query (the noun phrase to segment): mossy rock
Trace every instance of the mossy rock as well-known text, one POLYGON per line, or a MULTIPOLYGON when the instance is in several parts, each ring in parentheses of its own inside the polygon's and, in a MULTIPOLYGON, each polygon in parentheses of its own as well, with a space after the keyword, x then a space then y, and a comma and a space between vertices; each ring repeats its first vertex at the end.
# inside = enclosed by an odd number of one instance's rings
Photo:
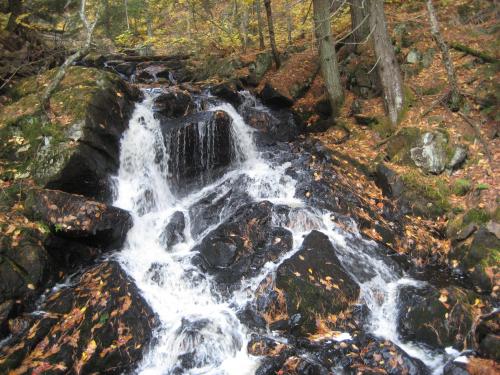
POLYGON ((24 79, 8 91, 15 101, 4 107, 0 117, 0 141, 5 145, 0 152, 0 157, 6 161, 6 169, 11 170, 13 178, 33 178, 36 184, 86 195, 104 200, 109 199, 111 195, 108 176, 117 171, 119 159, 119 144, 121 136, 127 125, 129 116, 133 107, 133 102, 140 96, 115 74, 92 68, 70 67, 61 83, 50 99, 51 121, 42 112, 40 102, 40 90, 50 82, 57 70, 51 70, 38 76, 24 79))
POLYGON ((411 164, 412 162, 410 153, 410 149, 415 146, 418 142, 421 136, 421 129, 414 127, 406 127, 401 129, 391 137, 391 138, 387 143, 386 150, 386 154, 390 161, 393 162, 403 164, 411 164))
POLYGON ((451 287, 440 290, 430 287, 419 288, 412 286, 404 286, 399 293, 401 307, 398 319, 398 329, 403 339, 420 342, 432 347, 444 349, 445 347, 452 346, 458 350, 463 350, 469 338, 473 320, 472 310, 471 306, 474 302, 475 294, 469 291, 455 287, 451 287))

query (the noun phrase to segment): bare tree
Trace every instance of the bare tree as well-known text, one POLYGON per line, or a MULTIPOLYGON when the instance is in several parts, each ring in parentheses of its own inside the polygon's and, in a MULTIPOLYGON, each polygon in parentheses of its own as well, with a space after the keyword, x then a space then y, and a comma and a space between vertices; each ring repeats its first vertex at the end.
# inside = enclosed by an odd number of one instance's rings
POLYGON ((285 5, 286 13, 287 29, 287 33, 288 45, 292 44, 292 43, 293 22, 291 8, 292 10, 292 5, 290 0, 286 0, 285 5))
POLYGON ((403 83, 400 69, 388 31, 384 9, 383 0, 368 0, 370 5, 369 9, 370 15, 370 27, 373 33, 373 41, 375 52, 377 59, 377 68, 382 87, 385 105, 390 121, 393 126, 397 125, 404 101, 403 83))
POLYGON ((449 102, 451 110, 459 110, 461 102, 461 96, 458 87, 457 79, 454 67, 450 55, 448 46, 441 35, 439 25, 434 6, 433 5, 432 0, 427 0, 427 9, 428 9, 432 35, 442 54, 443 63, 446 70, 449 87, 449 102))
POLYGON ((271 0, 264 0, 264 5, 265 5, 268 24, 270 43, 274 60, 276 65, 276 69, 279 69, 281 65, 278 51, 276 45, 274 29, 274 23, 272 13, 271 0))
POLYGON ((330 0, 313 0, 313 5, 314 23, 316 36, 319 46, 320 62, 321 72, 324 80, 332 110, 332 114, 336 114, 343 100, 343 90, 341 85, 337 59, 336 55, 335 46, 331 33, 330 18, 330 0))
POLYGON ((63 64, 59 68, 56 74, 46 89, 41 99, 42 108, 47 112, 50 108, 50 97, 58 87, 61 81, 63 80, 68 68, 84 56, 90 51, 94 29, 99 19, 99 10, 97 11, 94 22, 89 22, 86 15, 86 0, 81 0, 81 5, 79 13, 82 22, 86 32, 86 38, 85 43, 82 48, 81 48, 67 58, 63 64))
POLYGON ((258 28, 259 40, 259 49, 262 49, 261 50, 265 48, 264 38, 263 29, 263 23, 261 9, 261 0, 255 0, 254 3, 255 7, 255 11, 257 19, 258 28))

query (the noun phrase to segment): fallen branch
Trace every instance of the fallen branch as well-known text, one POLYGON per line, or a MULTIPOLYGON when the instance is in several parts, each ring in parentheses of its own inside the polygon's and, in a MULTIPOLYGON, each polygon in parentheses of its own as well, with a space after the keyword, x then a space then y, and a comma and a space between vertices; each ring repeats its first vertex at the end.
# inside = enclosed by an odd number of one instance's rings
POLYGON ((458 43, 452 43, 454 42, 450 43, 450 47, 458 51, 477 57, 486 62, 491 63, 496 63, 500 62, 500 60, 492 56, 491 56, 484 52, 479 51, 458 43))

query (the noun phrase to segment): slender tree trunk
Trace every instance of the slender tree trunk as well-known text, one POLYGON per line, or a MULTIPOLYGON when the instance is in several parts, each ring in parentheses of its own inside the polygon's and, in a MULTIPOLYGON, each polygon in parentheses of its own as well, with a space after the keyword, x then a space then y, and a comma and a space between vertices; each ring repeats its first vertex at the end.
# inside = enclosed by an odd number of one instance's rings
POLYGON ((271 0, 264 0, 264 5, 265 5, 268 24, 270 43, 274 59, 276 65, 276 69, 280 68, 281 64, 278 51, 276 46, 274 28, 274 27, 271 4, 271 0))
POLYGON ((447 73, 447 77, 450 90, 450 108, 455 111, 459 110, 461 102, 461 96, 458 87, 457 79, 454 67, 450 55, 448 46, 441 35, 438 21, 432 0, 427 0, 427 9, 428 9, 432 35, 442 54, 443 63, 447 73))
POLYGON ((383 0, 367 0, 370 4, 370 27, 373 31, 373 39, 374 47, 377 59, 377 68, 382 87, 385 104, 388 115, 392 125, 396 127, 403 105, 404 96, 403 87, 403 83, 399 65, 397 61, 393 46, 388 32, 383 5, 383 0))
POLYGON ((127 28, 128 32, 130 29, 130 25, 128 11, 128 0, 124 0, 125 15, 127 28))
POLYGON ((255 6, 255 10, 256 14, 258 27, 259 41, 259 49, 262 50, 265 48, 264 38, 263 27, 263 23, 261 9, 261 0, 255 0, 254 2, 255 6))
POLYGON ((368 37, 370 33, 369 15, 368 8, 368 4, 367 0, 350 0, 351 27, 353 38, 354 43, 360 44, 366 42, 368 37))
POLYGON ((76 52, 68 57, 60 67, 52 80, 43 93, 41 100, 42 109, 47 113, 50 109, 50 99, 52 95, 58 87, 61 81, 64 79, 67 69, 77 61, 86 55, 90 51, 92 40, 93 32, 97 23, 99 20, 99 9, 98 9, 93 23, 89 23, 86 14, 86 0, 81 0, 80 15, 81 20, 84 25, 87 34, 85 44, 76 52))
POLYGON ((6 28, 7 31, 13 32, 17 29, 17 24, 16 20, 19 15, 22 14, 22 0, 9 0, 8 2, 9 6, 8 7, 9 11, 11 14, 8 21, 6 28))
POLYGON ((109 0, 104 0, 102 1, 103 5, 103 23, 106 35, 109 39, 112 39, 111 24, 111 13, 109 7, 109 0))
POLYGON ((290 0, 287 0, 285 5, 286 9, 287 29, 287 34, 288 44, 290 45, 293 43, 292 42, 293 22, 291 10, 292 5, 291 4, 290 0))
POLYGON ((332 115, 334 116, 339 113, 339 108, 343 101, 343 90, 341 85, 337 59, 335 49, 335 44, 331 34, 330 17, 330 0, 313 0, 313 6, 314 24, 316 37, 319 47, 321 74, 324 80, 332 110, 332 115))
POLYGON ((245 52, 247 48, 248 42, 248 31, 249 11, 249 6, 245 5, 243 11, 240 22, 240 32, 242 40, 242 46, 243 52, 245 52))

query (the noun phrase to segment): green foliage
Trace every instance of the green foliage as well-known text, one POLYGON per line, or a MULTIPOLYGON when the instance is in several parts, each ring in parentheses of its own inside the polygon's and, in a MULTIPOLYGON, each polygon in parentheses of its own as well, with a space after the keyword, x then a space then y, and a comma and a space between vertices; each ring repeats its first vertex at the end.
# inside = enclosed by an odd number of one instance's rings
POLYGON ((486 210, 478 208, 473 208, 466 213, 463 218, 463 225, 465 226, 471 223, 479 224, 483 224, 488 222, 491 218, 491 216, 486 210))
POLYGON ((470 180, 464 179, 458 179, 454 182, 452 190, 455 195, 462 196, 466 195, 471 189, 472 188, 472 184, 470 180))
POLYGON ((480 191, 483 190, 487 190, 491 187, 486 183, 480 183, 476 185, 475 189, 480 191))

